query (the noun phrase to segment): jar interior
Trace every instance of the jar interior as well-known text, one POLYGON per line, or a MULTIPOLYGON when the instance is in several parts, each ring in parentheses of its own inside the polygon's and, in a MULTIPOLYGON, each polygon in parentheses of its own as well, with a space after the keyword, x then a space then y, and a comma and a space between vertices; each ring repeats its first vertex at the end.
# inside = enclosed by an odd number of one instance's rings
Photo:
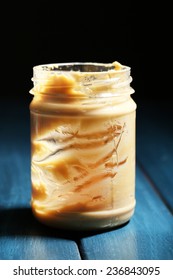
POLYGON ((43 70, 52 71, 72 71, 89 72, 104 72, 106 71, 115 69, 115 67, 114 65, 104 64, 106 65, 101 64, 87 63, 67 63, 69 64, 46 65, 42 67, 43 70))

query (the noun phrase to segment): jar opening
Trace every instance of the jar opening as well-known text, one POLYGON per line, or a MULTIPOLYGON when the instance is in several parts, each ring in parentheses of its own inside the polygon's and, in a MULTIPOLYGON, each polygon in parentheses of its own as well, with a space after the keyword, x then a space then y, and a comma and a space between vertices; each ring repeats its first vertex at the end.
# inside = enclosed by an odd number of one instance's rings
POLYGON ((116 67, 112 66, 109 66, 101 65, 90 63, 75 63, 73 64, 65 64, 55 65, 57 64, 50 66, 43 66, 42 68, 43 70, 54 71, 72 71, 89 72, 101 72, 105 71, 112 70, 116 67))
POLYGON ((106 72, 112 70, 120 71, 127 70, 129 67, 121 65, 121 64, 117 62, 111 63, 102 63, 84 62, 77 62, 73 63, 60 63, 50 64, 35 66, 34 69, 38 69, 38 68, 43 71, 62 71, 69 72, 67 71, 82 72, 87 73, 106 72))

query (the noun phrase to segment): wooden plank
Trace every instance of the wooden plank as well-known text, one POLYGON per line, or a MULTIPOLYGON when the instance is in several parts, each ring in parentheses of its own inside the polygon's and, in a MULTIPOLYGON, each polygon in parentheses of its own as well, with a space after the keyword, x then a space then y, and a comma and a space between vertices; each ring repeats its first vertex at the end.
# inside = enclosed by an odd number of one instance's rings
POLYGON ((166 204, 169 209, 173 214, 173 127, 172 123, 173 119, 173 111, 171 107, 167 104, 167 106, 155 103, 155 105, 151 106, 143 107, 139 108, 138 118, 137 125, 137 159, 146 174, 150 177, 153 184, 166 204))
POLYGON ((136 185, 136 195, 137 203, 135 213, 133 217, 128 224, 120 228, 101 233, 95 233, 83 236, 80 243, 80 248, 82 259, 121 259, 130 259, 134 260, 141 259, 173 259, 173 221, 172 216, 166 207, 154 191, 139 168, 137 168, 136 185))
MULTIPOLYGON (((30 130, 25 128, 25 118, 22 122, 22 118, 15 126, 12 121, 8 119, 5 127, 1 124, 0 153, 1 157, 0 158, 0 259, 80 259, 80 256, 78 248, 72 234, 49 228, 40 224, 32 215, 30 207, 30 196, 31 192, 30 181, 30 158, 29 141, 28 132, 30 130)), ((15 122, 19 119, 15 118, 15 122)))

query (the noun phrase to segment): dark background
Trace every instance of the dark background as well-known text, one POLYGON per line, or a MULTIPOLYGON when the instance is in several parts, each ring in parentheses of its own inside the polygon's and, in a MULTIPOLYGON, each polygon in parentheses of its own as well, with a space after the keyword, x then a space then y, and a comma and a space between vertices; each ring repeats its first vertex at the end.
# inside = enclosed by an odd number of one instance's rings
POLYGON ((1 14, 6 20, 2 22, 1 47, 1 55, 4 62, 3 81, 4 90, 1 96, 1 101, 8 101, 27 111, 30 102, 32 98, 28 91, 32 88, 32 83, 31 79, 33 66, 40 64, 60 62, 112 62, 116 60, 123 64, 130 66, 133 79, 132 85, 135 90, 133 97, 140 107, 145 103, 152 103, 164 99, 159 97, 165 87, 165 82, 163 78, 167 59, 168 47, 163 53, 163 47, 169 44, 167 33, 169 26, 167 22, 168 18, 163 19, 166 14, 163 5, 158 3, 153 7, 145 1, 46 1, 16 1, 9 3, 1 10, 1 14))
MULTIPOLYGON (((30 178, 30 128, 29 107, 32 97, 29 92, 33 85, 31 80, 34 66, 40 64, 64 62, 109 62, 118 61, 123 64, 130 66, 133 79, 132 86, 135 90, 133 97, 137 104, 137 146, 137 194, 139 199, 136 223, 132 224, 130 231, 130 239, 135 251, 135 256, 163 257, 170 256, 172 251, 168 247, 172 239, 171 229, 168 225, 167 212, 162 203, 158 199, 158 195, 170 211, 172 211, 172 200, 173 132, 172 85, 171 68, 172 48, 171 44, 172 36, 172 7, 168 7, 166 1, 104 1, 60 1, 56 0, 28 1, 2 1, 0 6, 1 24, 1 77, 0 112, 0 187, 1 191, 0 200, 0 208, 2 247, 8 249, 0 255, 10 258, 17 257, 36 257, 53 256, 52 252, 58 253, 60 246, 54 250, 55 245, 61 244, 61 234, 46 231, 35 224, 30 212, 31 185, 30 178), (57 236, 60 236, 60 240, 56 243, 57 236)), ((133 255, 133 251, 126 254, 125 246, 121 255, 133 255)), ((122 235, 119 241, 125 239, 127 244, 129 239, 122 235)), ((116 253, 120 252, 119 248, 116 253)))

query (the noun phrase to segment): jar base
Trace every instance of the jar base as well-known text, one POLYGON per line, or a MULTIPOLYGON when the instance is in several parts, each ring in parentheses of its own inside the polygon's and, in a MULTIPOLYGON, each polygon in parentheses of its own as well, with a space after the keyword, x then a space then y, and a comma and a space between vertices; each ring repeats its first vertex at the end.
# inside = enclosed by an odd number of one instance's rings
POLYGON ((94 212, 72 213, 66 213, 50 212, 52 213, 39 211, 32 208, 33 213, 37 220, 43 224, 56 228, 62 229, 65 230, 75 230, 79 231, 96 230, 102 230, 120 226, 124 224, 129 221, 132 216, 133 216, 136 202, 134 202, 134 203, 126 207, 114 210, 100 211, 94 212))

